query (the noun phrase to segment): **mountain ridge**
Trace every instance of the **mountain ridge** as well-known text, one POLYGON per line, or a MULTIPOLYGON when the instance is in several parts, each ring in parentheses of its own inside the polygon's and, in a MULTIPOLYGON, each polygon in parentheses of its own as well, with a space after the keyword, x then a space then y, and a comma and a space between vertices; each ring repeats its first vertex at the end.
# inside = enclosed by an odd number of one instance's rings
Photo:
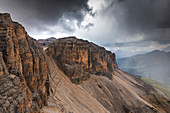
POLYGON ((155 50, 151 52, 145 54, 137 55, 130 57, 118 59, 118 64, 119 68, 135 76, 142 76, 150 78, 156 80, 165 84, 170 85, 168 81, 169 73, 169 68, 168 68, 170 65, 170 52, 161 51, 157 50, 155 50))
POLYGON ((105 113, 113 112, 122 113, 127 113, 131 112, 146 113, 158 112, 165 113, 170 111, 169 99, 161 92, 141 80, 126 73, 118 69, 115 54, 110 52, 95 44, 75 37, 69 37, 57 40, 49 45, 45 52, 39 43, 34 39, 29 36, 22 25, 12 21, 10 15, 6 13, 7 14, 0 14, 0 87, 0 112, 5 113, 11 112, 12 113, 53 113, 58 112, 71 113, 69 112, 78 113, 96 113, 94 112, 105 113))

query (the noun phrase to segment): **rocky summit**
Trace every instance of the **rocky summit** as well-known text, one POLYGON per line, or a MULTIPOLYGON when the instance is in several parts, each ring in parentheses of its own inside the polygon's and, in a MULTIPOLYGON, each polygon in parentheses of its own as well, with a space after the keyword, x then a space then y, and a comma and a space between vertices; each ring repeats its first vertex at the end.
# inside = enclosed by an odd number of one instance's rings
POLYGON ((160 91, 147 84, 140 79, 130 75, 127 73, 120 70, 117 65, 116 61, 115 54, 91 42, 73 37, 69 37, 58 39, 48 45, 48 48, 44 51, 41 45, 34 39, 29 36, 22 25, 16 22, 13 22, 9 14, 5 13, 0 15, 0 113, 156 113, 168 113, 170 110, 170 99, 160 91))

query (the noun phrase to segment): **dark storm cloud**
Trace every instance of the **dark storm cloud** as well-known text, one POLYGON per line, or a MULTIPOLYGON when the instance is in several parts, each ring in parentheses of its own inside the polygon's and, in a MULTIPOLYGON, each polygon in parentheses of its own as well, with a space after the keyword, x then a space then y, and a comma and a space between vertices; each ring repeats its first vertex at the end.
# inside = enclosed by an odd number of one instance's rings
POLYGON ((133 41, 125 42, 115 43, 113 42, 109 44, 108 43, 104 44, 105 43, 101 44, 106 47, 136 47, 134 46, 139 47, 145 47, 150 46, 153 42, 158 44, 159 45, 163 45, 170 44, 170 29, 158 29, 145 33, 145 35, 143 35, 141 40, 133 41))
MULTIPOLYGON (((0 9, 4 9, 3 10, 11 13, 11 15, 12 15, 24 23, 28 24, 25 26, 34 27, 37 23, 37 26, 36 27, 41 26, 44 24, 51 25, 53 25, 57 23, 60 19, 64 17, 71 21, 77 21, 77 25, 79 26, 83 20, 85 15, 87 14, 87 13, 92 15, 93 16, 92 10, 88 5, 88 0, 1 0, 0 3, 0 9)), ((68 27, 65 22, 64 25, 67 29, 66 30, 74 31, 73 30, 73 28, 68 28, 68 27)))
POLYGON ((144 42, 146 41, 136 41, 134 42, 120 43, 106 44, 101 44, 105 47, 136 47, 134 46, 138 45, 138 47, 146 47, 147 46, 149 42, 147 43, 144 42))
MULTIPOLYGON (((118 18, 122 23, 128 25, 126 26, 131 27, 141 29, 143 30, 147 28, 157 28, 155 27, 164 28, 170 28, 170 1, 168 0, 110 0, 112 1, 110 7, 110 8, 119 7, 119 11, 117 10, 118 11, 116 15, 115 13, 117 20, 118 18)), ((116 12, 112 12, 114 13, 116 12)))
MULTIPOLYGON (((104 7, 102 11, 101 10, 101 15, 105 18, 110 18, 109 23, 109 25, 112 24, 112 29, 117 31, 109 37, 112 37, 115 33, 118 38, 128 40, 130 41, 135 39, 135 37, 137 41, 139 37, 140 36, 144 35, 142 39, 141 38, 142 43, 147 43, 147 41, 151 42, 155 42, 161 44, 169 44, 170 42, 170 0, 105 0, 107 4, 107 7, 104 7)), ((123 42, 119 44, 115 44, 115 46, 126 46, 135 45, 135 43, 122 44, 127 42, 123 42)), ((140 44, 136 43, 136 46, 140 46, 140 44)))

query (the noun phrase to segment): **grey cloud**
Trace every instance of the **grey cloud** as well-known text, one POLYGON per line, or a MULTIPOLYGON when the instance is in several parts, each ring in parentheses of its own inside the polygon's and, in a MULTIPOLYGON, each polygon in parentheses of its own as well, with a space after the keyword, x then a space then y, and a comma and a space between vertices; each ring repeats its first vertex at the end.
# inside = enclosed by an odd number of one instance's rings
POLYGON ((150 41, 157 42, 159 44, 170 44, 170 29, 162 29, 158 28, 160 29, 153 29, 152 31, 148 32, 144 35, 146 35, 144 38, 145 41, 150 41))
MULTIPOLYGON (((77 21, 77 25, 79 26, 83 20, 85 15, 87 14, 91 14, 93 16, 92 10, 88 5, 88 0, 1 0, 0 6, 0 10, 2 10, 6 12, 10 12, 13 16, 15 18, 28 26, 29 28, 34 27, 38 28, 39 29, 38 27, 44 27, 44 25, 50 25, 52 26, 60 20, 63 16, 72 21, 76 20, 77 21)), ((65 30, 74 31, 72 30, 74 29, 66 27, 67 29, 65 30)))
POLYGON ((90 26, 91 27, 95 25, 92 23, 88 23, 84 28, 89 30, 90 26))
POLYGON ((115 3, 112 5, 112 9, 114 7, 119 7, 120 12, 119 10, 116 15, 115 13, 117 19, 120 19, 121 23, 125 24, 127 28, 128 27, 132 27, 135 29, 137 28, 141 30, 145 30, 146 28, 150 29, 151 28, 155 28, 157 27, 162 28, 166 28, 170 27, 170 1, 168 0, 120 0, 122 1, 118 0, 118 2, 115 2, 116 0, 111 0, 113 4, 114 1, 115 3))
POLYGON ((102 13, 103 17, 110 18, 114 18, 109 21, 111 22, 115 20, 114 19, 117 21, 118 27, 122 32, 124 31, 128 34, 132 34, 149 32, 153 30, 154 29, 160 28, 164 29, 166 28, 170 28, 170 1, 168 0, 104 0, 106 1, 108 5, 106 5, 108 6, 103 8, 102 13))
POLYGON ((153 30, 149 32, 145 32, 145 33, 140 40, 134 41, 125 42, 121 42, 117 43, 118 42, 103 43, 102 45, 106 47, 147 47, 154 43, 161 46, 161 45, 165 45, 170 44, 170 29, 153 29, 153 30))
POLYGON ((13 19, 18 21, 26 27, 30 33, 34 30, 38 34, 42 34, 38 31, 45 31, 45 33, 52 35, 58 33, 63 33, 70 34, 75 31, 75 35, 91 40, 101 45, 112 47, 123 47, 131 47, 147 47, 154 42, 159 46, 163 45, 170 44, 170 0, 105 0, 100 3, 105 3, 97 10, 97 14, 93 12, 92 8, 88 4, 88 0, 0 0, 0 12, 8 12, 12 14, 13 19), (86 26, 82 26, 81 24, 84 19, 85 15, 90 15, 94 18, 88 24, 86 21, 86 26), (75 26, 81 28, 86 28, 82 30, 75 30, 75 26), (85 29, 89 29, 87 33, 85 29))
MULTIPOLYGON (((170 42, 170 1, 168 0, 105 0, 107 5, 107 7, 103 7, 101 11, 101 17, 106 18, 107 18, 109 25, 112 24, 113 33, 110 33, 110 37, 109 35, 110 40, 115 41, 113 40, 119 39, 120 43, 114 43, 115 48, 116 47, 125 46, 144 46, 150 43, 147 42, 154 42, 160 44, 160 45, 165 44, 169 44, 170 42), (135 42, 134 43, 135 38, 138 41, 138 39, 140 35, 144 35, 142 40, 140 39, 139 38, 140 42, 135 42), (126 39, 127 40, 131 41, 128 43, 126 43, 126 39), (120 41, 121 39, 122 41, 121 43, 120 41)), ((110 42, 105 42, 108 43, 110 42)))
POLYGON ((137 47, 135 46, 142 47, 146 47, 147 46, 152 42, 148 41, 147 42, 143 40, 144 41, 136 41, 132 42, 120 43, 104 44, 101 44, 105 47, 137 47))

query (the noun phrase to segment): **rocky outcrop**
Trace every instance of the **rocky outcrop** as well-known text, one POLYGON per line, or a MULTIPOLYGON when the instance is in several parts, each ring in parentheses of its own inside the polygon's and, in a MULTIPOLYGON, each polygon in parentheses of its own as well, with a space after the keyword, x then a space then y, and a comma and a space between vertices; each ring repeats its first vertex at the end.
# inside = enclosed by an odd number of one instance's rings
MULTIPOLYGON (((6 14, 0 14, 0 70, 1 84, 2 84, 0 89, 1 91, 1 102, 16 101, 16 103, 11 103, 10 105, 11 113, 12 111, 21 112, 38 112, 42 105, 46 103, 47 93, 45 84, 47 77, 48 72, 45 57, 43 50, 36 41, 29 36, 25 30, 23 26, 16 22, 13 22, 9 14, 5 13, 6 14), (6 97, 6 92, 9 96, 6 97), (19 99, 18 101, 18 97, 19 95, 19 99), (22 100, 23 98, 23 101, 19 101, 22 100), (10 96, 10 101, 9 99, 10 96)), ((7 109, 6 104, 4 104, 0 103, 1 104, 0 109, 6 111, 5 109, 7 109)))
POLYGON ((110 52, 111 51, 107 51, 102 47, 100 47, 93 43, 79 39, 78 39, 75 37, 65 37, 67 38, 58 39, 53 43, 49 45, 48 49, 46 50, 47 54, 55 59, 60 69, 70 78, 72 82, 78 84, 85 80, 87 80, 90 76, 90 74, 94 73, 98 75, 102 75, 106 76, 110 79, 112 79, 112 74, 117 67, 115 56, 115 54, 110 52))

